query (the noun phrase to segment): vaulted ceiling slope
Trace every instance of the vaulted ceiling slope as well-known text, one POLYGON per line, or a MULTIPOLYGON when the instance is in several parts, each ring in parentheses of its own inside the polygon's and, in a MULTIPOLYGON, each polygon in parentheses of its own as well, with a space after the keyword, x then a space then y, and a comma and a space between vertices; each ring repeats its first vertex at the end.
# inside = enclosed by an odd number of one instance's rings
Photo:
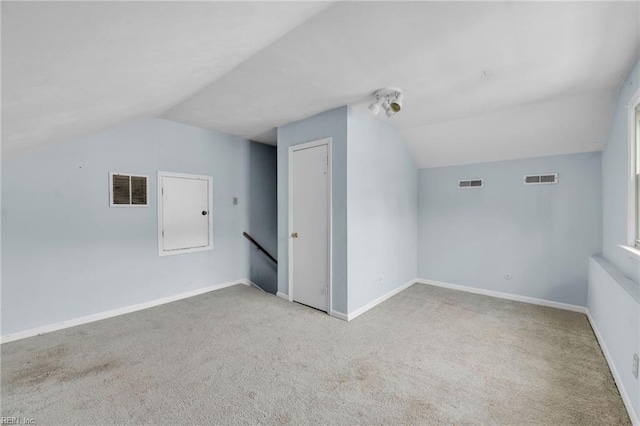
POLYGON ((365 108, 371 91, 384 86, 399 86, 406 94, 403 111, 389 120, 381 114, 379 118, 402 131, 420 168, 599 150, 606 137, 616 92, 638 56, 640 49, 640 10, 637 2, 379 2, 371 3, 347 2, 338 5, 294 30, 206 88, 164 114, 167 118, 275 143, 271 128, 345 103, 365 108))
POLYGON ((400 86, 406 95, 403 111, 390 119, 377 117, 402 131, 420 168, 599 150, 607 134, 616 92, 640 53, 640 2, 386 2, 322 3, 293 2, 225 3, 79 3, 2 3, 3 151, 64 140, 136 118, 155 116, 275 144, 275 127, 345 104, 365 109, 372 91, 383 86, 400 86))
POLYGON ((2 1, 2 153, 26 149, 45 144, 61 142, 110 127, 132 119, 156 116, 208 85, 263 48, 329 6, 328 2, 18 2, 2 1))

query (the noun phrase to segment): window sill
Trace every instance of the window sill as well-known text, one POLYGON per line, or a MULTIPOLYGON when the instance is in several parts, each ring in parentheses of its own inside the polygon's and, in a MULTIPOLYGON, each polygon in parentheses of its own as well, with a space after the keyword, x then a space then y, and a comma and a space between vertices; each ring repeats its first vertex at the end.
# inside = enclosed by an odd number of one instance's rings
POLYGON ((635 259, 636 260, 640 260, 640 250, 634 247, 629 246, 620 244, 619 247, 627 251, 627 254, 632 254, 635 259))

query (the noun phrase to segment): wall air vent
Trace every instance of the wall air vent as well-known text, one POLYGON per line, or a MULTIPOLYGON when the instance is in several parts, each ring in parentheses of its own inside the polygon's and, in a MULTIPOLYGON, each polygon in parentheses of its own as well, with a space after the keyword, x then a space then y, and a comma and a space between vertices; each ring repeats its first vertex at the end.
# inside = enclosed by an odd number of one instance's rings
POLYGON ((558 174, 556 173, 554 174, 528 175, 524 176, 524 184, 527 185, 554 184, 558 184, 558 174))
POLYGON ((462 180, 458 181, 458 188, 478 188, 483 187, 483 180, 481 179, 475 179, 471 180, 462 180))
POLYGON ((110 207, 117 207, 130 206, 137 207, 148 207, 148 187, 147 183, 148 177, 144 175, 136 175, 116 173, 113 172, 109 174, 110 180, 110 207))

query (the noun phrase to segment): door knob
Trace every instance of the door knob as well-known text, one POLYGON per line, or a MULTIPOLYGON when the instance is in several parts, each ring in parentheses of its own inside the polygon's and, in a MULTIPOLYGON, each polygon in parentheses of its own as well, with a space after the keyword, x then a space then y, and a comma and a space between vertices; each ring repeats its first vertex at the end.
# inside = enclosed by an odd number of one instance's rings
POLYGON ((291 234, 291 237, 294 238, 298 238, 298 234, 299 233, 295 232, 291 234))
POLYGON ((207 211, 202 211, 202 215, 207 215, 207 211))

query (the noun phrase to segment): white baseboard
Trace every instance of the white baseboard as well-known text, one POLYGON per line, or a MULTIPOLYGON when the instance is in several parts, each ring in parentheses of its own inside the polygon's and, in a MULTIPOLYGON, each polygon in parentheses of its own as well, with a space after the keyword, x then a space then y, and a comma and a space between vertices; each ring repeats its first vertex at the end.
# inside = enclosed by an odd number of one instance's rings
POLYGON ((494 297, 509 300, 549 307, 583 313, 587 313, 587 308, 582 306, 575 305, 543 299, 536 298, 501 292, 454 284, 418 278, 413 281, 415 282, 440 287, 461 291, 494 297))
POLYGON ((414 284, 417 280, 413 279, 381 296, 369 303, 361 307, 345 316, 348 322, 354 319, 383 302, 404 290, 414 284))
POLYGON ((633 405, 615 365, 611 356, 606 346, 603 338, 598 329, 594 319, 587 308, 586 314, 592 328, 606 360, 618 389, 628 413, 631 421, 634 426, 640 426, 640 419, 634 409, 633 405))
MULTIPOLYGON (((331 310, 328 314, 333 317, 343 320, 348 321, 347 315, 343 313, 333 310, 331 310)), ((287 301, 289 301, 289 295, 282 292, 278 292, 277 291, 276 296, 281 298, 287 301)))
POLYGON ((247 277, 239 280, 215 285, 198 289, 183 293, 154 300, 86 316, 60 322, 4 335, 0 337, 0 343, 6 343, 51 332, 101 320, 145 309, 200 295, 209 292, 240 284, 251 286, 251 282, 247 277))
POLYGON ((330 314, 330 316, 337 318, 341 320, 347 321, 349 320, 348 315, 338 311, 332 310, 330 314))
MULTIPOLYGON (((343 320, 347 321, 347 315, 343 313, 333 310, 331 310, 328 314, 333 317, 343 320)), ((289 301, 289 295, 278 291, 276 294, 276 296, 283 299, 287 301, 289 301)))
POLYGON ((247 279, 248 283, 247 285, 251 287, 253 287, 261 291, 266 293, 266 291, 261 287, 254 282, 249 279, 247 279))

